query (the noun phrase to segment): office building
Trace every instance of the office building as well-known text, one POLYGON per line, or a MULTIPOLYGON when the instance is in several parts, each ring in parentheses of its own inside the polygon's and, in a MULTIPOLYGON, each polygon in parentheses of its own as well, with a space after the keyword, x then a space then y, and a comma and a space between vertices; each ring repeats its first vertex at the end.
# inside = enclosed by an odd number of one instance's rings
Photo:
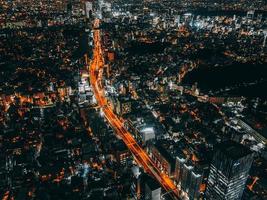
POLYGON ((175 160, 173 157, 165 148, 160 142, 156 142, 155 144, 151 146, 151 157, 152 159, 155 163, 158 168, 165 173, 171 177, 173 177, 175 169, 175 160))
POLYGON ((175 172, 175 180, 179 188, 181 188, 183 192, 185 192, 190 200, 194 200, 199 198, 200 192, 200 186, 202 182, 203 176, 203 172, 196 166, 191 162, 186 160, 186 156, 182 153, 180 153, 176 155, 175 172))
POLYGON ((148 176, 147 177, 146 176, 144 180, 145 186, 145 200, 161 200, 161 187, 158 182, 154 179, 148 176))
POLYGON ((242 145, 238 143, 232 141, 228 141, 222 143, 218 145, 214 155, 211 163, 207 186, 206 195, 206 199, 231 200, 237 200, 241 199, 245 185, 249 172, 253 159, 253 153, 248 149, 242 145))
POLYGON ((202 182, 203 176, 202 170, 198 169, 195 167, 192 171, 190 175, 190 180, 188 188, 188 193, 187 191, 190 200, 194 200, 199 199, 200 191, 200 186, 202 182))
POLYGON ((183 167, 186 161, 186 156, 182 153, 180 153, 180 154, 176 156, 175 171, 175 179, 177 184, 180 185, 181 185, 182 176, 183 172, 183 167))

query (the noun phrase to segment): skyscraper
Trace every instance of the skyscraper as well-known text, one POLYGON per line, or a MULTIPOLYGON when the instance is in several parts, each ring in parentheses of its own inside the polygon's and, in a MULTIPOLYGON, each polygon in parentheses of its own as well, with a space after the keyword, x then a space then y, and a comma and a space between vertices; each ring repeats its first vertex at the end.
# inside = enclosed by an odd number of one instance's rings
POLYGON ((203 176, 202 169, 201 171, 198 167, 186 160, 186 156, 181 153, 180 153, 176 155, 175 175, 175 180, 179 187, 181 187, 182 191, 187 193, 188 198, 191 200, 197 199, 199 198, 200 190, 200 186, 202 182, 203 176))
POLYGON ((237 200, 241 199, 250 168, 253 160, 253 153, 248 149, 244 146, 238 143, 232 141, 228 141, 222 143, 218 145, 216 150, 210 167, 210 171, 208 179, 206 194, 206 199, 227 200, 237 200))
POLYGON ((183 166, 183 170, 182 177, 181 187, 183 191, 188 192, 190 184, 191 176, 191 174, 193 170, 194 166, 193 167, 192 163, 188 162, 189 163, 185 163, 183 166))
POLYGON ((203 173, 202 170, 201 170, 196 167, 195 167, 193 171, 191 172, 190 183, 188 191, 188 195, 190 200, 192 200, 199 199, 200 191, 200 186, 202 182, 203 177, 203 173))
POLYGON ((184 165, 186 161, 186 156, 181 153, 180 154, 176 156, 175 172, 175 178, 178 185, 181 185, 183 170, 184 165))

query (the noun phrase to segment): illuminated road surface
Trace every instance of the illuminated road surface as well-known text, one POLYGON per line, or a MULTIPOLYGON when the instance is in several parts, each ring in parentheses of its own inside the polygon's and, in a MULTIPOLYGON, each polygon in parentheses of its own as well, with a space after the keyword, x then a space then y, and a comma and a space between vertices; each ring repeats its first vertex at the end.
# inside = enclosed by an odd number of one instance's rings
MULTIPOLYGON (((103 68, 104 63, 101 46, 101 41, 100 30, 96 29, 94 31, 94 40, 93 59, 90 66, 90 82, 96 99, 98 104, 102 110, 105 117, 118 136, 122 139, 129 149, 134 156, 135 159, 138 164, 143 167, 145 171, 156 178, 156 179, 162 186, 165 190, 170 192, 170 194, 173 198, 178 199, 178 191, 172 180, 165 174, 159 170, 151 159, 147 154, 137 143, 131 134, 127 130, 124 126, 122 122, 113 111, 111 107, 107 104, 107 100, 104 94, 104 91, 101 84, 103 68)), ((99 27, 99 20, 95 20, 94 25, 95 29, 99 27)))

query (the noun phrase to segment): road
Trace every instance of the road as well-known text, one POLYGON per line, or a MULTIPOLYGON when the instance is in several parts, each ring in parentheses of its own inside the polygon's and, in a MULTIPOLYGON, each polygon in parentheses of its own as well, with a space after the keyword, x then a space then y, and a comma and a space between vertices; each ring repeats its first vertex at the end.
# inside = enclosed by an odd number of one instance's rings
POLYGON ((177 188, 171 179, 165 174, 160 171, 148 155, 138 144, 133 137, 124 126, 123 122, 113 111, 110 105, 107 104, 107 99, 106 99, 104 90, 101 83, 104 61, 101 46, 101 34, 99 29, 98 29, 100 21, 97 18, 94 22, 94 41, 93 58, 91 62, 89 70, 91 86, 97 102, 109 124, 113 128, 115 132, 124 142, 133 155, 137 163, 142 166, 144 170, 155 178, 162 186, 166 191, 169 191, 171 196, 175 199, 179 199, 179 192, 177 188))

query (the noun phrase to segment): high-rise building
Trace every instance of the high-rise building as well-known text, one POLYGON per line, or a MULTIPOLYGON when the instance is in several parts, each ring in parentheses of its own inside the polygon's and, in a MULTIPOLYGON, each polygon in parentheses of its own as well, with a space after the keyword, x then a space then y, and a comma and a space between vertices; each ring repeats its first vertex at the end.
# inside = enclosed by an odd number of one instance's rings
POLYGON ((176 155, 175 172, 175 178, 176 182, 183 192, 185 192, 190 200, 198 199, 200 194, 200 186, 202 182, 203 176, 202 170, 200 170, 192 163, 188 161, 187 162, 186 156, 182 153, 180 153, 176 155))
POLYGON ((161 188, 159 184, 156 180, 151 177, 147 176, 145 180, 144 179, 145 187, 145 198, 143 199, 148 200, 160 200, 161 198, 161 188))
POLYGON ((206 199, 227 200, 237 200, 241 199, 245 185, 249 172, 253 159, 253 153, 248 149, 244 146, 238 143, 232 141, 228 141, 222 143, 218 145, 214 155, 211 163, 209 176, 208 178, 206 194, 206 199))
POLYGON ((190 200, 193 199, 191 200, 199 199, 200 191, 200 186, 202 182, 203 176, 202 170, 198 169, 195 167, 191 173, 190 180, 190 182, 188 192, 187 191, 190 200))
POLYGON ((174 175, 175 167, 175 160, 173 157, 159 141, 158 141, 153 145, 151 147, 151 154, 152 159, 155 163, 157 167, 163 171, 165 173, 171 177, 174 175))
POLYGON ((175 179, 178 185, 181 185, 182 176, 183 172, 183 168, 186 161, 186 156, 184 154, 180 153, 180 154, 176 156, 175 171, 175 179))
POLYGON ((191 174, 193 170, 194 166, 193 167, 192 163, 188 162, 189 163, 185 163, 183 167, 183 173, 180 175, 182 176, 181 187, 183 191, 188 192, 188 191, 190 184, 191 174))

